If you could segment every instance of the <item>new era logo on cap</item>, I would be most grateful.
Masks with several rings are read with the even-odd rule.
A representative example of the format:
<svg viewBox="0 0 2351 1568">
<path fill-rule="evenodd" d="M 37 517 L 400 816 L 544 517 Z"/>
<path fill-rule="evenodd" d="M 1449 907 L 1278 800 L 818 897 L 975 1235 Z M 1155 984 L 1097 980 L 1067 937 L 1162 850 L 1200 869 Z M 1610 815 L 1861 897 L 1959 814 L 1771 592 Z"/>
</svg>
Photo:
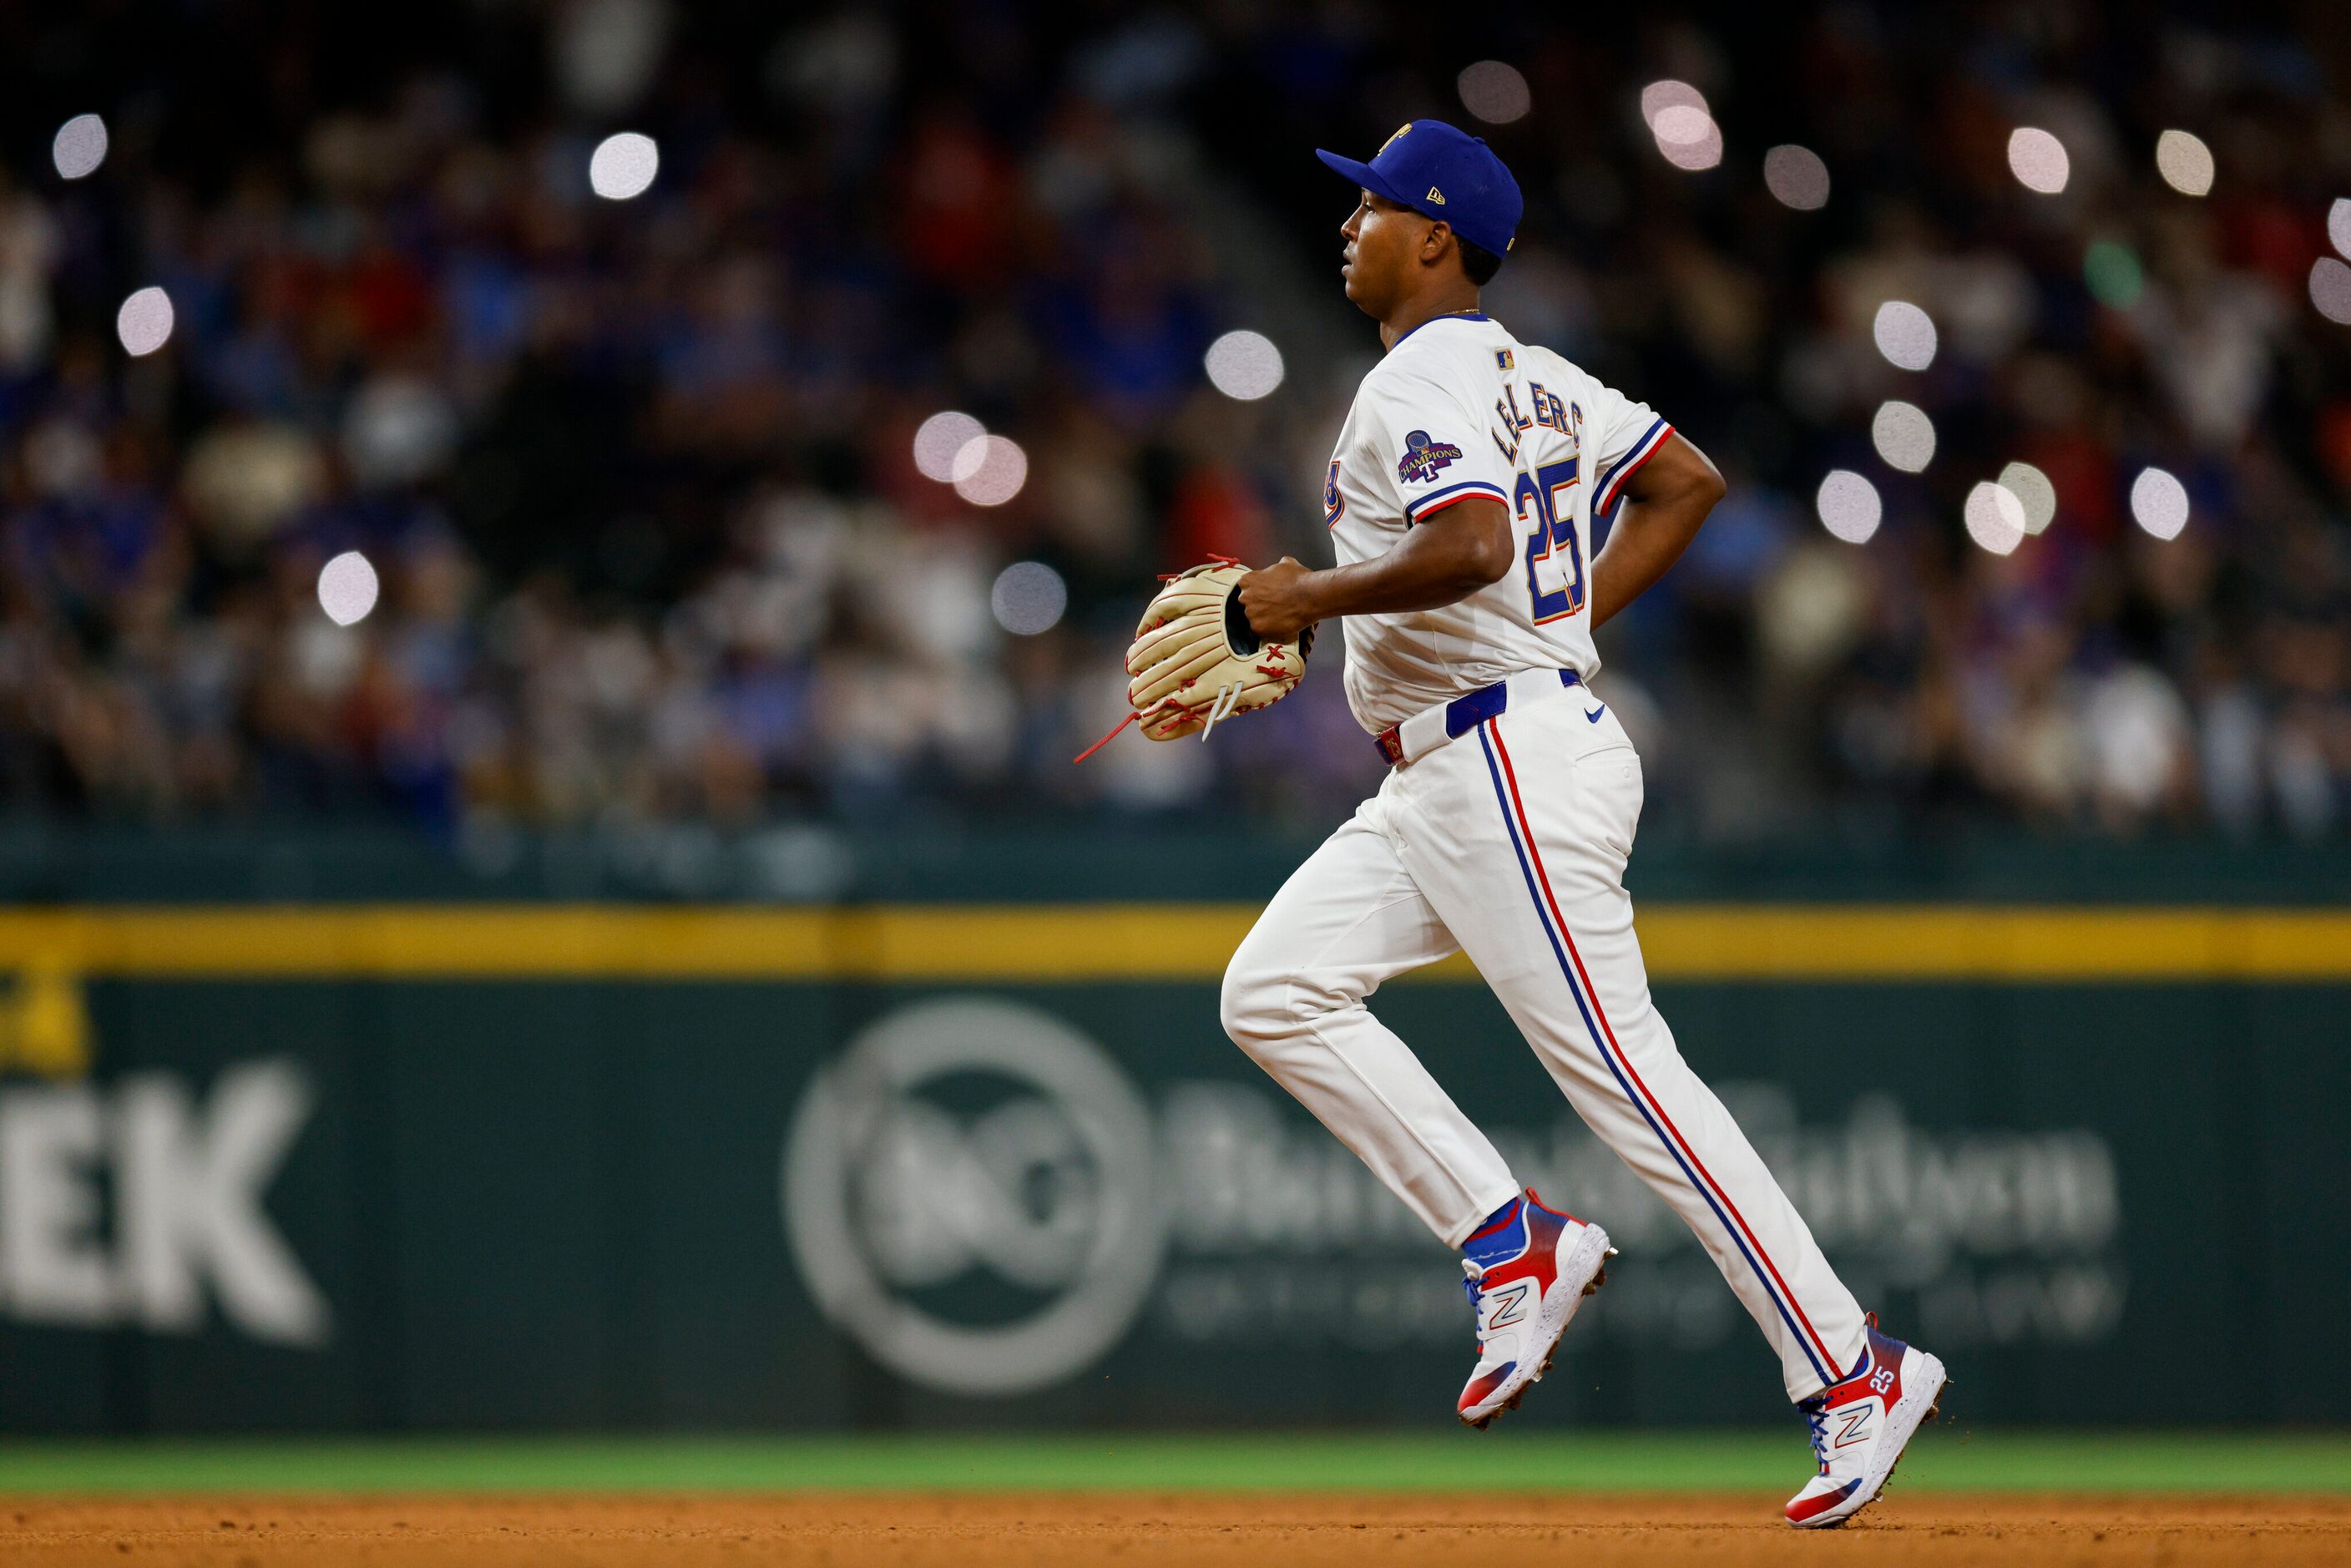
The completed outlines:
<svg viewBox="0 0 2351 1568">
<path fill-rule="evenodd" d="M 1446 222 L 1465 240 L 1499 256 L 1510 249 L 1524 206 L 1515 178 L 1484 141 L 1440 120 L 1424 120 L 1408 122 L 1391 135 L 1368 164 L 1318 149 L 1317 157 L 1329 168 L 1389 201 Z"/>
</svg>

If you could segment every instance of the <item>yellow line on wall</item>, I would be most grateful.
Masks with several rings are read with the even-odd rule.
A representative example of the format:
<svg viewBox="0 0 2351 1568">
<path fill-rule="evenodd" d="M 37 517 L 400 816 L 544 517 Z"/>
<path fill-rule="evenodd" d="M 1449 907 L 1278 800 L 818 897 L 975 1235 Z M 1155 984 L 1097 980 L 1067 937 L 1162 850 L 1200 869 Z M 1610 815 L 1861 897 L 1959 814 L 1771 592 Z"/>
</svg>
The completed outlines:
<svg viewBox="0 0 2351 1568">
<path fill-rule="evenodd" d="M 2017 981 L 2304 980 L 2351 978 L 2351 912 L 2267 909 L 1844 906 L 1661 906 L 1642 915 L 1639 927 L 1654 976 L 1682 978 L 1966 979 Z"/>
<path fill-rule="evenodd" d="M 957 981 L 1214 981 L 1258 911 L 1235 904 L 904 905 L 837 909 L 460 904 L 451 905 L 0 908 L 0 970 L 47 967 L 126 977 L 614 978 Z M 2351 911 L 2199 908 L 1662 904 L 1642 910 L 1639 928 L 1653 977 L 1685 981 L 2351 981 Z M 1475 978 L 1458 956 L 1410 977 L 1442 981 Z"/>
</svg>

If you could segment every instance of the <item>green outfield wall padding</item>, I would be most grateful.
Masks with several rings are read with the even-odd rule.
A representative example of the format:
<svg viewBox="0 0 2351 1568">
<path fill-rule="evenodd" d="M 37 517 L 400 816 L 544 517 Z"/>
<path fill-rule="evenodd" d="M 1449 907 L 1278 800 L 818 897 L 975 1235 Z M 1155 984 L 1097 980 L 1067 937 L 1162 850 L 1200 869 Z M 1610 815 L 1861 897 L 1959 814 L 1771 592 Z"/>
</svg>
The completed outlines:
<svg viewBox="0 0 2351 1568">
<path fill-rule="evenodd" d="M 0 1433 L 75 1435 L 497 1431 L 1065 1432 L 1447 1426 L 1473 1336 L 1455 1260 L 1220 1034 L 1213 978 L 896 978 L 869 953 L 830 977 L 579 977 L 550 960 L 523 977 L 431 977 L 397 967 L 237 977 L 155 954 L 88 970 L 26 957 L 0 1010 Z M 2351 1314 L 2350 983 L 2323 978 L 1853 979 L 1669 978 L 1657 990 L 1685 1052 L 1730 1104 L 1863 1301 L 1950 1363 L 1955 1416 L 1985 1426 L 2351 1422 L 2351 1371 L 2310 1351 Z M 1546 1197 L 1605 1222 L 1624 1250 L 1540 1392 L 1512 1420 L 1523 1430 L 1788 1423 L 1774 1362 L 1691 1235 L 1583 1130 L 1488 992 L 1459 978 L 1384 988 L 1373 1002 Z"/>
</svg>

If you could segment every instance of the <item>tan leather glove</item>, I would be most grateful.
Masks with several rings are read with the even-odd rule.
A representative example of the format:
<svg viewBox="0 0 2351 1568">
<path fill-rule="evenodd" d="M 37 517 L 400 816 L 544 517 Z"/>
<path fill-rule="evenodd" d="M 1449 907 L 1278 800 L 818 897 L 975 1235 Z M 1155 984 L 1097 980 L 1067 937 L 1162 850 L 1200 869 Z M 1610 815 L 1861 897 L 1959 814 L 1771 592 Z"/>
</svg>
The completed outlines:
<svg viewBox="0 0 2351 1568">
<path fill-rule="evenodd" d="M 1223 718 L 1265 707 L 1289 695 L 1304 676 L 1312 629 L 1295 644 L 1262 643 L 1251 629 L 1234 589 L 1250 569 L 1231 560 L 1217 560 L 1196 566 L 1169 580 L 1146 606 L 1125 659 L 1133 718 L 1151 739 L 1163 741 L 1208 732 Z"/>
</svg>

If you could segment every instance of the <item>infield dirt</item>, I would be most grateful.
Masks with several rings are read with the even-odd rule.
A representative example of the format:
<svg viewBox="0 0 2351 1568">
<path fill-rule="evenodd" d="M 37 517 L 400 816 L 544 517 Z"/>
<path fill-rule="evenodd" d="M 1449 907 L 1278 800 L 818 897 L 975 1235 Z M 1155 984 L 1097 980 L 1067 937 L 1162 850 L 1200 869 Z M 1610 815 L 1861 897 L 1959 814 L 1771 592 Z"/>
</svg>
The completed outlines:
<svg viewBox="0 0 2351 1568">
<path fill-rule="evenodd" d="M 50 1500 L 0 1502 L 0 1561 L 15 1565 L 160 1563 L 256 1568 L 280 1563 L 409 1565 L 799 1564 L 1172 1564 L 1476 1563 L 1541 1559 L 1587 1564 L 1965 1563 L 2340 1563 L 2351 1560 L 2351 1499 L 2096 1498 L 1936 1493 L 1888 1497 L 1845 1531 L 1800 1535 L 1777 1522 L 1777 1498 L 1731 1493 L 1661 1496 L 1116 1494 L 927 1495 L 863 1493 L 760 1497 Z"/>
</svg>

